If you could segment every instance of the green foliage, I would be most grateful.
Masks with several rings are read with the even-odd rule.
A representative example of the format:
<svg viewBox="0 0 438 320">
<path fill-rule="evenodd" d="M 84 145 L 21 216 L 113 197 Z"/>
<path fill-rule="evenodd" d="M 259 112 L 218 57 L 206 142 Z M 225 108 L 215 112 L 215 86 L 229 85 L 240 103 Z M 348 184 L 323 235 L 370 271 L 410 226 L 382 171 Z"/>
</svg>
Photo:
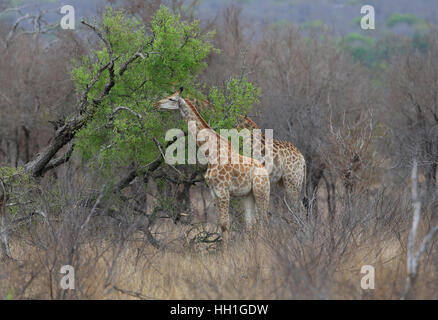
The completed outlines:
<svg viewBox="0 0 438 320">
<path fill-rule="evenodd" d="M 205 57 L 214 50 L 210 40 L 215 33 L 201 33 L 198 21 L 188 23 L 181 20 L 179 16 L 172 15 L 167 7 L 161 6 L 152 19 L 149 33 L 135 18 L 127 18 L 123 12 L 108 8 L 102 19 L 100 30 L 104 30 L 113 50 L 113 56 L 117 58 L 115 65 L 115 84 L 111 91 L 94 112 L 87 110 L 90 116 L 86 126 L 77 133 L 76 146 L 83 160 L 109 174 L 114 167 L 135 164 L 140 167 L 149 163 L 160 155 L 152 138 L 156 138 L 164 142 L 165 130 L 171 127 L 187 127 L 182 123 L 176 123 L 172 112 L 158 112 L 153 106 L 157 101 L 172 92 L 180 86 L 184 86 L 184 95 L 203 97 L 196 76 L 206 68 Z M 208 96 L 213 107 L 205 110 L 203 114 L 213 128 L 232 128 L 238 115 L 247 113 L 253 104 L 259 101 L 260 90 L 244 78 L 229 80 L 223 88 L 214 87 L 210 89 Z M 101 67 L 109 61 L 109 52 L 103 44 L 99 49 L 93 51 L 93 55 L 84 57 L 76 66 L 72 73 L 79 95 L 83 92 Z M 92 101 L 99 96 L 109 78 L 109 74 L 106 70 L 102 77 L 90 91 L 88 101 Z M 140 47 L 146 59 L 137 59 L 122 76 L 118 75 L 121 65 L 135 53 Z M 117 108 L 121 106 L 129 108 L 129 110 Z"/>
<path fill-rule="evenodd" d="M 386 22 L 386 26 L 390 27 L 390 28 L 398 24 L 404 23 L 409 25 L 411 26 L 421 22 L 421 20 L 416 16 L 412 14 L 407 14 L 395 13 L 390 16 Z"/>
<path fill-rule="evenodd" d="M 347 35 L 346 39 L 346 43 L 351 45 L 356 44 L 368 46 L 373 46 L 375 42 L 375 41 L 373 38 L 365 36 L 361 34 L 357 33 L 351 33 Z"/>
<path fill-rule="evenodd" d="M 424 34 L 419 32 L 417 32 L 413 35 L 412 40 L 412 47 L 416 49 L 417 49 L 424 54 L 428 51 L 430 45 L 429 42 L 428 34 Z"/>
<path fill-rule="evenodd" d="M 0 177 L 7 186 L 16 185 L 25 185 L 30 184 L 32 180 L 31 175 L 27 172 L 21 167 L 16 168 L 14 167 L 3 166 L 5 167 L 0 167 Z"/>
<path fill-rule="evenodd" d="M 228 129 L 233 127 L 239 115 L 246 114 L 250 111 L 252 105 L 259 102 L 260 94 L 260 89 L 243 77 L 242 79 L 233 78 L 226 82 L 222 88 L 216 87 L 211 87 L 208 97 L 212 107 L 205 110 L 202 114 L 205 119 L 211 124 L 214 129 Z"/>
<path fill-rule="evenodd" d="M 352 24 L 355 25 L 360 26 L 362 18 L 362 16 L 358 16 L 360 17 L 357 17 L 351 20 Z"/>
<path fill-rule="evenodd" d="M 9 289 L 6 293 L 5 299 L 8 300 L 14 300 L 15 294 L 13 289 Z"/>
<path fill-rule="evenodd" d="M 5 166 L 0 168 L 0 176 L 5 186 L 9 204 L 7 212 L 14 214 L 18 212 L 23 203 L 25 203 L 28 196 L 33 190 L 38 190 L 38 185 L 31 175 L 21 167 L 18 168 Z"/>
<path fill-rule="evenodd" d="M 273 30 L 277 30 L 286 29 L 286 28 L 291 26 L 292 25 L 291 21 L 284 19 L 280 19 L 270 25 L 269 28 Z"/>
<path fill-rule="evenodd" d="M 325 29 L 327 28 L 324 23 L 320 20 L 312 20 L 308 21 L 302 25 L 303 29 L 313 30 L 318 29 Z"/>
<path fill-rule="evenodd" d="M 357 33 L 349 33 L 345 39 L 345 43 L 347 47 L 347 49 L 352 55 L 355 60 L 360 61 L 366 65 L 371 66 L 375 64 L 377 59 L 376 56 L 375 40 L 373 38 L 365 36 L 361 34 Z"/>
<path fill-rule="evenodd" d="M 159 155 L 152 138 L 164 137 L 164 124 L 172 118 L 169 114 L 161 114 L 152 107 L 156 101 L 174 90 L 182 84 L 187 92 L 197 92 L 196 75 L 206 67 L 204 60 L 213 49 L 210 40 L 214 33 L 201 34 L 199 22 L 187 23 L 181 20 L 179 16 L 172 15 L 167 7 L 162 6 L 156 13 L 152 21 L 149 35 L 135 18 L 127 18 L 122 11 L 114 11 L 109 7 L 102 19 L 100 30 L 107 30 L 106 35 L 113 49 L 113 56 L 117 58 L 115 65 L 115 85 L 108 96 L 104 99 L 88 122 L 86 127 L 77 133 L 76 147 L 85 161 L 93 159 L 102 169 L 110 165 L 125 165 L 133 162 L 140 165 L 148 163 Z M 86 56 L 71 72 L 79 94 L 85 90 L 86 86 L 95 76 L 101 65 L 110 61 L 107 47 L 103 46 L 92 53 L 98 60 Z M 138 59 L 131 64 L 122 77 L 118 73 L 123 63 L 140 48 L 146 59 Z M 89 93 L 89 102 L 98 97 L 109 77 L 107 71 Z M 127 107 L 134 112 L 126 110 L 113 111 L 119 106 Z"/>
<path fill-rule="evenodd" d="M 397 35 L 391 32 L 387 32 L 384 36 L 377 40 L 358 33 L 350 33 L 345 39 L 345 45 L 348 52 L 352 55 L 355 60 L 363 63 L 369 67 L 380 69 L 384 69 L 387 61 L 394 55 L 402 53 L 411 48 L 419 50 L 421 53 L 426 54 L 430 45 L 429 40 L 430 29 L 429 26 L 423 23 L 418 23 L 412 36 L 406 37 Z"/>
</svg>

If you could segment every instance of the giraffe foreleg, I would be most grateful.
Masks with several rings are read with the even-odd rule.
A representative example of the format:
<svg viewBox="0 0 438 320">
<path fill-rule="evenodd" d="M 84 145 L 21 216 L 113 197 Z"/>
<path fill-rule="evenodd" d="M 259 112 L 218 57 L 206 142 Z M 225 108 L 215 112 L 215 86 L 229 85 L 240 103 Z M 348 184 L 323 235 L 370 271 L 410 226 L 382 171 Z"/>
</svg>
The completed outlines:
<svg viewBox="0 0 438 320">
<path fill-rule="evenodd" d="M 211 193 L 214 195 L 216 209 L 219 215 L 219 226 L 221 230 L 222 234 L 224 248 L 227 248 L 228 243 L 229 239 L 230 225 L 229 208 L 229 204 L 230 200 L 229 191 L 224 190 L 220 191 L 215 190 Z"/>
<path fill-rule="evenodd" d="M 270 185 L 269 176 L 264 168 L 260 173 L 254 177 L 253 182 L 253 193 L 255 202 L 257 219 L 260 220 L 266 218 L 269 207 L 270 191 Z"/>
</svg>

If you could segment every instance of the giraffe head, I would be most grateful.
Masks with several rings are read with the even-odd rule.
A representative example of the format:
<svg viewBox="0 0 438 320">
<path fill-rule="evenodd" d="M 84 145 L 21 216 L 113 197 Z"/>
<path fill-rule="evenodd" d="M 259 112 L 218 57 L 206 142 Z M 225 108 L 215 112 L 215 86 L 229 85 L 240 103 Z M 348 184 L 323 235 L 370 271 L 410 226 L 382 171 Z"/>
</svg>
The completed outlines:
<svg viewBox="0 0 438 320">
<path fill-rule="evenodd" d="M 162 110 L 178 110 L 180 107 L 180 100 L 181 94 L 183 90 L 182 86 L 178 91 L 171 95 L 157 102 L 155 105 L 156 108 Z"/>
<path fill-rule="evenodd" d="M 239 129 L 246 129 L 250 130 L 254 129 L 258 129 L 258 127 L 249 117 L 245 116 L 239 115 L 239 118 L 234 126 L 234 128 Z"/>
<path fill-rule="evenodd" d="M 181 94 L 183 90 L 183 86 L 173 94 L 159 101 L 155 104 L 155 108 L 159 110 L 179 110 L 183 118 L 187 121 L 195 121 L 198 130 L 207 129 L 212 129 L 208 124 L 202 117 L 194 105 L 187 99 L 182 97 Z"/>
</svg>

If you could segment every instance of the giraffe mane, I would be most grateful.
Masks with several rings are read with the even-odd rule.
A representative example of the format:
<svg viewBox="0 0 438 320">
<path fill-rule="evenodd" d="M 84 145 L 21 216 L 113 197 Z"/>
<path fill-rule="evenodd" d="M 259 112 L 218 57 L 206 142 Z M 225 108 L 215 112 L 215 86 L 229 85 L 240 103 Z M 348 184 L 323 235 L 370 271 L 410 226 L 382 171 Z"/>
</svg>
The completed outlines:
<svg viewBox="0 0 438 320">
<path fill-rule="evenodd" d="M 258 129 L 259 128 L 254 121 L 250 119 L 250 118 L 246 116 L 244 120 L 246 124 L 247 124 L 255 129 Z"/>
<path fill-rule="evenodd" d="M 231 145 L 230 141 L 227 139 L 226 139 L 219 134 L 205 121 L 196 108 L 190 100 L 185 98 L 182 98 L 187 104 L 189 107 L 195 114 L 201 122 L 204 127 L 205 128 L 209 129 L 214 132 L 219 139 L 225 141 L 230 145 Z"/>
<path fill-rule="evenodd" d="M 249 129 L 250 128 L 255 129 L 259 129 L 259 128 L 254 121 L 251 120 L 248 116 L 238 115 L 239 119 L 244 121 L 243 122 L 242 124 L 245 128 Z M 236 123 L 234 126 L 234 128 L 236 128 L 240 127 L 239 123 Z"/>
<path fill-rule="evenodd" d="M 195 114 L 200 120 L 202 124 L 205 128 L 208 128 L 214 131 L 203 118 L 200 114 L 197 109 L 189 99 L 183 98 L 183 99 Z"/>
</svg>

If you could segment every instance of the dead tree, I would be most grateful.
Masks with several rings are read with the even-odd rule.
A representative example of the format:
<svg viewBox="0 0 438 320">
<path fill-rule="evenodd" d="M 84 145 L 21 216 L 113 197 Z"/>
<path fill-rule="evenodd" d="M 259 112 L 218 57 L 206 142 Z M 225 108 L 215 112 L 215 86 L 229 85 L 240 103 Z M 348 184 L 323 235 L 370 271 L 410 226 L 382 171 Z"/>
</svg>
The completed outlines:
<svg viewBox="0 0 438 320">
<path fill-rule="evenodd" d="M 0 235 L 2 258 L 12 258 L 9 245 L 8 233 L 9 227 L 9 223 L 7 213 L 6 211 L 7 193 L 3 180 L 0 177 Z"/>
<path fill-rule="evenodd" d="M 423 239 L 416 253 L 414 247 L 421 214 L 421 202 L 418 191 L 418 164 L 416 158 L 413 163 L 411 178 L 412 184 L 412 195 L 413 215 L 412 224 L 408 239 L 407 256 L 407 277 L 404 291 L 401 298 L 402 300 L 409 298 L 413 287 L 417 279 L 419 263 L 422 255 L 425 251 L 428 244 L 433 238 L 438 231 L 438 225 L 432 228 L 429 232 Z"/>
</svg>

